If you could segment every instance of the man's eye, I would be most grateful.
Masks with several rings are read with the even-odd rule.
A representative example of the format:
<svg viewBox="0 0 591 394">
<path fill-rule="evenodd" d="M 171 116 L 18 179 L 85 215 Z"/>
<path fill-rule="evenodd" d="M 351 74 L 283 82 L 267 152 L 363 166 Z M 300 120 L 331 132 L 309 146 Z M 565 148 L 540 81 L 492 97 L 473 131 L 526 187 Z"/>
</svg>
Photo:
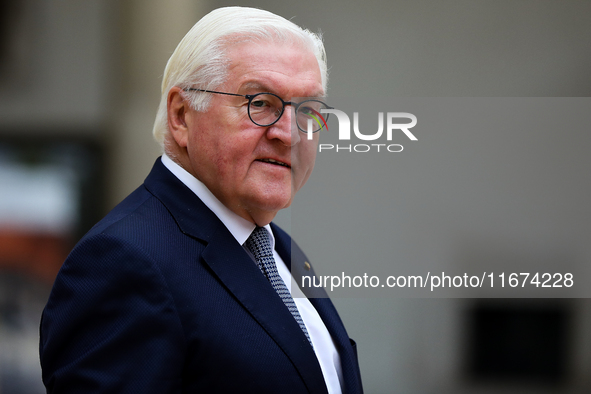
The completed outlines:
<svg viewBox="0 0 591 394">
<path fill-rule="evenodd" d="M 302 115 L 309 115 L 313 114 L 313 110 L 309 107 L 304 106 L 300 108 L 299 111 L 300 113 L 301 111 Z"/>
<path fill-rule="evenodd" d="M 269 105 L 268 102 L 267 102 L 263 100 L 254 100 L 253 102 L 252 100 L 251 106 L 259 108 L 261 108 Z"/>
</svg>

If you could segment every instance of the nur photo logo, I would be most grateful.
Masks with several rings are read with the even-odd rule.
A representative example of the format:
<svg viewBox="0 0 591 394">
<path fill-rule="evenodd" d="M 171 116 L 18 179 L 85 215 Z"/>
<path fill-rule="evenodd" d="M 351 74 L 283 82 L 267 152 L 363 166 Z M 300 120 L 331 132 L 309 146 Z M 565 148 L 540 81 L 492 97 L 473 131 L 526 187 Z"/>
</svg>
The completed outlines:
<svg viewBox="0 0 591 394">
<path fill-rule="evenodd" d="M 321 129 L 328 131 L 328 126 L 326 120 L 330 114 L 334 115 L 338 122 L 338 141 L 376 141 L 372 143 L 344 144 L 324 143 L 320 143 L 318 147 L 318 152 L 332 151 L 337 152 L 401 152 L 403 148 L 402 144 L 391 143 L 395 135 L 404 135 L 411 141 L 417 141 L 417 137 L 409 130 L 417 125 L 417 118 L 414 114 L 406 112 L 378 112 L 378 130 L 374 132 L 369 132 L 365 129 L 361 129 L 359 125 L 359 112 L 353 112 L 353 122 L 351 122 L 350 117 L 343 111 L 333 108 L 322 108 L 318 111 L 314 110 L 308 111 L 307 128 L 307 137 L 310 141 L 313 137 L 313 133 Z M 378 142 L 386 141 L 382 143 Z"/>
</svg>

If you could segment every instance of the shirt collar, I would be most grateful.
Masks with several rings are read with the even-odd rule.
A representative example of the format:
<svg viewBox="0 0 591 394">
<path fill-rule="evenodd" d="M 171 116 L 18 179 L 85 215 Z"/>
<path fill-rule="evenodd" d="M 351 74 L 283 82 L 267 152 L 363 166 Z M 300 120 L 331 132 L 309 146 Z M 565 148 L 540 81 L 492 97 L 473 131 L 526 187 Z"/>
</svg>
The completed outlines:
<svg viewBox="0 0 591 394">
<path fill-rule="evenodd" d="M 196 194 L 199 198 L 220 220 L 230 232 L 240 245 L 244 244 L 257 225 L 241 217 L 222 204 L 205 185 L 175 162 L 164 153 L 161 159 L 164 166 L 175 176 L 192 191 Z M 271 246 L 274 250 L 275 240 L 269 224 L 265 226 L 270 235 Z"/>
</svg>

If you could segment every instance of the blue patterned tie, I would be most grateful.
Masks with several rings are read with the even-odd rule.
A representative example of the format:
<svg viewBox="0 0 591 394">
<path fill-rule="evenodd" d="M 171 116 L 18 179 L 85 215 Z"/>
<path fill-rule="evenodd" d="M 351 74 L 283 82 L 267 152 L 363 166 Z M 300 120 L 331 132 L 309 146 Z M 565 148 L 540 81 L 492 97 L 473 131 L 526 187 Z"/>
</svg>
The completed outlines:
<svg viewBox="0 0 591 394">
<path fill-rule="evenodd" d="M 261 272 L 265 275 L 270 282 L 272 286 L 279 295 L 302 330 L 312 346 L 310 338 L 305 325 L 301 317 L 293 299 L 286 285 L 278 273 L 271 246 L 268 232 L 265 228 L 257 226 L 245 243 L 246 247 L 251 251 Z"/>
</svg>

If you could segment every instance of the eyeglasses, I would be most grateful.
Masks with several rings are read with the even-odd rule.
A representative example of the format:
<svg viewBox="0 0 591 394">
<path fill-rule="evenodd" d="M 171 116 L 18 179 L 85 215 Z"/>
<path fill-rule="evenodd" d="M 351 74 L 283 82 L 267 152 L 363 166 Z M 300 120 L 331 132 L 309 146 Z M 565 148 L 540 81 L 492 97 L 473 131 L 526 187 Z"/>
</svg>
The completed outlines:
<svg viewBox="0 0 591 394">
<path fill-rule="evenodd" d="M 298 103 L 284 100 L 275 94 L 271 93 L 259 93 L 252 95 L 244 95 L 215 91 L 192 88 L 186 88 L 185 91 L 194 91 L 243 97 L 248 99 L 248 114 L 251 121 L 255 124 L 262 127 L 267 127 L 272 125 L 279 121 L 284 112 L 286 104 L 294 107 L 297 127 L 300 131 L 307 132 L 310 124 L 312 128 L 312 132 L 317 132 L 325 127 L 329 114 L 322 114 L 321 109 L 333 109 L 322 101 L 314 99 L 308 99 Z"/>
</svg>

